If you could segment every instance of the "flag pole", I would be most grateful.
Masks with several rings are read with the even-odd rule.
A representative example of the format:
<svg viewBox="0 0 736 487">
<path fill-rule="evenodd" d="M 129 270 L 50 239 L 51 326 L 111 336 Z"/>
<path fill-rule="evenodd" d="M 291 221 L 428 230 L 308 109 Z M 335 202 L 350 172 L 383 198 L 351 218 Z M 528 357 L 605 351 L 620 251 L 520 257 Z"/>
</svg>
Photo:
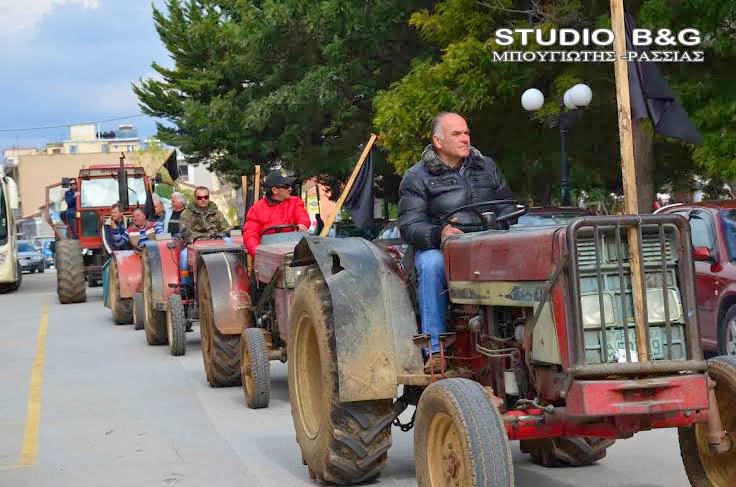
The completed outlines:
<svg viewBox="0 0 736 487">
<path fill-rule="evenodd" d="M 336 216 L 340 213 L 342 206 L 354 183 L 365 161 L 377 138 L 376 134 L 371 134 L 370 138 L 359 158 L 350 177 L 345 186 L 337 202 L 333 212 L 329 216 L 321 233 L 320 236 L 326 236 L 335 220 Z"/>
<path fill-rule="evenodd" d="M 639 213 L 635 164 L 628 72 L 628 67 L 626 59 L 626 39 L 623 0 L 610 0 L 612 29 L 614 34 L 614 41 L 615 59 L 614 63 L 618 113 L 618 118 L 624 199 L 624 214 L 635 215 Z M 632 292 L 635 314 L 637 353 L 639 361 L 644 362 L 649 361 L 647 314 L 644 297 L 645 288 L 641 268 L 641 243 L 639 237 L 640 228 L 632 226 L 628 228 L 629 253 L 632 287 Z"/>
</svg>

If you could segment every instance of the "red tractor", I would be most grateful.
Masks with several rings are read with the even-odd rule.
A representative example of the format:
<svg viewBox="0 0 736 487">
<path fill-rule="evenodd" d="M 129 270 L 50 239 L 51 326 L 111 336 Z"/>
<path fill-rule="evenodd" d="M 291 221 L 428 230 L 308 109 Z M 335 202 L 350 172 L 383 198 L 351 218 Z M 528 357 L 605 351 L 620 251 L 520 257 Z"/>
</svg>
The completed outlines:
<svg viewBox="0 0 736 487">
<path fill-rule="evenodd" d="M 418 331 L 415 282 L 384 249 L 362 239 L 304 238 L 295 249 L 292 265 L 307 266 L 295 288 L 289 327 L 288 383 L 297 440 L 312 479 L 346 485 L 376 478 L 387 463 L 392 424 L 414 431 L 416 473 L 419 486 L 513 486 L 514 476 L 509 440 L 518 440 L 534 462 L 546 466 L 585 466 L 603 458 L 612 442 L 654 428 L 679 428 L 679 442 L 686 472 L 693 486 L 736 486 L 736 358 L 728 356 L 704 361 L 698 334 L 691 244 L 687 220 L 676 215 L 583 216 L 563 226 L 529 227 L 496 232 L 493 214 L 484 213 L 481 228 L 448 238 L 443 245 L 449 295 L 448 332 L 440 336 L 440 366 L 425 373 L 422 353 L 430 338 Z M 636 325 L 631 287 L 632 265 L 626 235 L 631 228 L 640 235 L 639 269 L 645 285 L 642 315 L 646 317 L 644 329 Z M 402 425 L 397 417 L 410 406 L 416 406 L 411 422 Z M 500 202 L 481 202 L 480 207 Z"/>
<path fill-rule="evenodd" d="M 78 195 L 76 199 L 76 213 L 74 221 L 74 232 L 70 231 L 65 216 L 64 196 L 69 186 L 68 178 L 64 178 L 61 183 L 47 187 L 45 216 L 55 235 L 55 266 L 57 270 L 57 293 L 61 304 L 86 302 L 86 291 L 85 280 L 92 287 L 101 283 L 103 266 L 109 254 L 103 243 L 103 222 L 110 216 L 111 206 L 119 201 L 126 210 L 144 206 L 150 191 L 149 181 L 143 168 L 121 164 L 119 165 L 94 165 L 80 170 L 78 180 Z M 122 285 L 117 296 L 124 302 L 118 310 L 116 321 L 120 321 L 132 304 L 132 295 L 128 296 L 130 286 Z M 128 271 L 127 266 L 124 271 L 120 268 L 116 270 L 116 276 Z M 73 233 L 77 235 L 78 239 L 71 238 Z M 135 268 L 129 271 L 135 273 Z"/>
<path fill-rule="evenodd" d="M 142 256 L 142 314 L 142 320 L 149 345 L 161 345 L 168 344 L 170 353 L 175 356 L 184 355 L 186 351 L 186 331 L 192 331 L 192 323 L 201 319 L 209 320 L 212 313 L 212 304 L 206 305 L 203 319 L 200 303 L 203 298 L 209 302 L 214 293 L 218 313 L 221 306 L 227 306 L 227 312 L 218 314 L 219 323 L 226 331 L 234 327 L 238 329 L 237 339 L 242 327 L 241 320 L 243 313 L 237 310 L 243 305 L 240 301 L 249 294 L 247 279 L 241 280 L 237 274 L 244 257 L 242 238 L 237 231 L 232 231 L 229 239 L 199 239 L 186 246 L 185 262 L 182 257 L 184 247 L 183 240 L 168 238 L 145 242 Z M 206 364 L 210 360 L 217 372 L 210 382 L 216 386 L 238 385 L 240 380 L 238 367 L 239 340 L 223 338 L 212 344 L 207 341 L 209 337 L 203 329 L 203 349 Z M 204 265 L 217 276 L 212 289 L 208 280 L 204 297 L 197 291 L 203 288 L 198 282 L 198 269 Z M 235 365 L 232 371 L 225 370 L 234 359 Z"/>
</svg>

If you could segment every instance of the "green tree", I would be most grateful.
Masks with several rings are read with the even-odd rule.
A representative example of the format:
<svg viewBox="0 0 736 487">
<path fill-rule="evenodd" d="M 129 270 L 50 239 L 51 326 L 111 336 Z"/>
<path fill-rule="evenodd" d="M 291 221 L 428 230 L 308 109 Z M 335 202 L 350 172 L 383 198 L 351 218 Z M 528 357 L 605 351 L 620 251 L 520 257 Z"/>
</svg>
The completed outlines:
<svg viewBox="0 0 736 487">
<path fill-rule="evenodd" d="M 173 61 L 173 67 L 152 64 L 160 79 L 143 79 L 133 88 L 145 113 L 168 121 L 158 125 L 158 138 L 179 148 L 196 162 L 204 162 L 219 174 L 237 182 L 242 174 L 253 173 L 252 165 L 279 162 L 305 177 L 329 172 L 341 176 L 351 169 L 360 145 L 368 139 L 373 112 L 372 101 L 376 92 L 402 77 L 408 70 L 409 62 L 424 46 L 408 22 L 410 12 L 433 3 L 419 0 L 382 0 L 378 1 L 312 0 L 247 1 L 167 0 L 165 10 L 154 9 L 154 20 L 157 30 Z"/>
<path fill-rule="evenodd" d="M 526 88 L 537 87 L 548 97 L 536 121 L 559 112 L 560 95 L 577 82 L 585 82 L 593 88 L 594 100 L 568 136 L 568 154 L 574 191 L 599 188 L 614 192 L 621 190 L 613 64 L 561 63 L 505 63 L 493 61 L 493 51 L 550 49 L 534 44 L 503 47 L 495 43 L 495 31 L 500 27 L 549 29 L 555 27 L 590 28 L 610 26 L 609 1 L 564 0 L 552 2 L 500 0 L 478 2 L 474 0 L 443 0 L 432 10 L 419 10 L 410 19 L 426 41 L 440 49 L 432 55 L 416 59 L 409 74 L 377 96 L 375 124 L 393 163 L 401 173 L 417 160 L 430 136 L 429 120 L 439 111 L 450 110 L 465 114 L 470 122 L 474 144 L 485 153 L 495 157 L 519 196 L 532 196 L 537 201 L 548 202 L 559 178 L 559 135 L 541 124 L 532 122 L 520 106 L 520 96 Z M 701 172 L 719 171 L 725 163 L 733 173 L 734 132 L 724 137 L 724 132 L 733 121 L 734 96 L 724 109 L 723 101 L 731 94 L 723 92 L 712 98 L 718 84 L 731 77 L 729 65 L 733 63 L 734 2 L 648 0 L 627 2 L 627 7 L 638 18 L 641 27 L 680 29 L 696 25 L 707 40 L 704 44 L 706 64 L 660 65 L 705 137 L 705 144 L 693 152 L 692 147 L 651 134 L 651 125 L 639 123 L 635 134 L 641 209 L 647 209 L 652 200 L 656 185 L 665 183 L 688 184 L 697 160 Z"/>
</svg>

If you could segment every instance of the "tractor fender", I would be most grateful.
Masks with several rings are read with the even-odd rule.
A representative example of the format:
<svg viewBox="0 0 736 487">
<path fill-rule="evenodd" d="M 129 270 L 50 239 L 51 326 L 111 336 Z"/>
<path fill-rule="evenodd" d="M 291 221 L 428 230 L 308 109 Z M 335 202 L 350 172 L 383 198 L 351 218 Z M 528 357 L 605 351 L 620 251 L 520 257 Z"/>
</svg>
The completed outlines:
<svg viewBox="0 0 736 487">
<path fill-rule="evenodd" d="M 362 238 L 348 238 L 304 237 L 295 248 L 293 266 L 317 264 L 323 276 L 332 302 L 339 400 L 347 402 L 395 398 L 400 376 L 423 375 L 423 362 L 421 350 L 414 345 L 412 337 L 417 334 L 417 319 L 408 290 L 396 262 L 385 250 Z"/>
<path fill-rule="evenodd" d="M 142 292 L 142 265 L 140 253 L 129 250 L 117 251 L 113 252 L 112 256 L 116 261 L 118 270 L 119 288 L 119 296 L 122 298 L 133 298 L 135 293 Z"/>
<path fill-rule="evenodd" d="M 165 312 L 169 296 L 179 293 L 176 286 L 171 287 L 171 284 L 176 285 L 180 284 L 179 261 L 180 248 L 175 245 L 174 248 L 168 248 L 168 244 L 173 240 L 144 241 L 151 275 L 152 293 L 152 300 L 157 310 Z"/>
<path fill-rule="evenodd" d="M 219 252 L 200 253 L 197 265 L 197 269 L 206 268 L 209 282 L 212 305 L 213 320 L 216 328 L 222 335 L 241 335 L 244 329 L 253 326 L 253 317 L 249 287 L 248 271 L 244 264 L 243 252 Z"/>
</svg>

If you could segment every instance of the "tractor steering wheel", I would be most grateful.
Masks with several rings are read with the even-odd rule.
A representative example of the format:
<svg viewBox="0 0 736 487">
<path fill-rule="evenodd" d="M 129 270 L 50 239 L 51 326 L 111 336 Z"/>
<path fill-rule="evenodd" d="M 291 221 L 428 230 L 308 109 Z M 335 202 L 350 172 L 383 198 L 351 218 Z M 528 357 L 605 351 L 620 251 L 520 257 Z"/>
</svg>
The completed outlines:
<svg viewBox="0 0 736 487">
<path fill-rule="evenodd" d="M 299 229 L 299 225 L 295 224 L 281 224 L 283 225 L 279 225 L 271 226 L 266 228 L 261 231 L 260 236 L 262 236 L 268 232 L 272 231 L 276 233 L 280 230 L 286 229 L 290 229 L 294 231 L 298 231 Z"/>
<path fill-rule="evenodd" d="M 213 240 L 223 240 L 223 237 L 220 235 L 199 235 L 201 236 L 196 237 L 192 240 L 192 244 L 202 239 Z"/>
<path fill-rule="evenodd" d="M 495 224 L 526 214 L 528 210 L 528 206 L 520 201 L 507 199 L 505 200 L 494 200 L 477 202 L 455 208 L 443 216 L 440 220 L 440 225 L 443 229 L 448 223 L 466 233 L 487 230 L 495 227 Z M 512 212 L 497 218 L 489 225 L 484 219 L 479 207 L 502 205 L 508 205 L 510 204 L 516 205 L 517 209 Z M 472 210 L 478 218 L 481 224 L 468 224 L 454 223 L 450 222 L 451 217 L 459 211 Z"/>
</svg>

